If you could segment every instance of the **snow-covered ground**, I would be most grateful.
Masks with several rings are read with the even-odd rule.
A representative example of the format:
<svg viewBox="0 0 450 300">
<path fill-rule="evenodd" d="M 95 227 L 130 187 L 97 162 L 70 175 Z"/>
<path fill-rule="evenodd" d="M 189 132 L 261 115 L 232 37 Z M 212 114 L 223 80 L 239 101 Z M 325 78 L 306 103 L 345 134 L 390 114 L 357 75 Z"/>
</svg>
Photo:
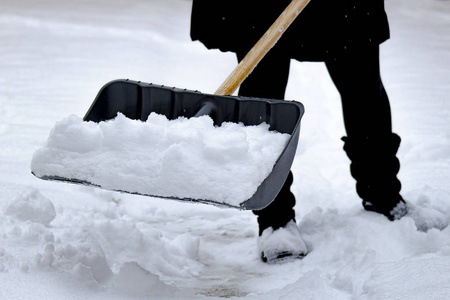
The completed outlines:
<svg viewBox="0 0 450 300">
<path fill-rule="evenodd" d="M 363 211 L 348 170 L 349 163 L 339 138 L 344 135 L 339 96 L 321 63 L 293 63 L 287 97 L 302 102 L 306 107 L 297 155 L 293 165 L 294 180 L 293 191 L 298 199 L 296 208 L 299 227 L 311 251 L 304 260 L 282 265 L 267 265 L 259 261 L 256 249 L 257 224 L 252 212 L 121 194 L 88 187 L 39 180 L 29 173 L 32 154 L 44 144 L 54 123 L 72 114 L 83 116 L 103 84 L 116 78 L 127 78 L 212 93 L 237 64 L 233 54 L 207 50 L 199 43 L 191 42 L 189 36 L 190 0 L 84 0 L 72 1 L 46 0 L 2 0 L 0 7 L 0 299 L 197 299 L 223 297 L 258 299 L 448 299 L 450 295 L 450 200 L 450 105 L 448 101 L 450 85 L 450 0 L 385 0 L 391 27 L 391 39 L 381 46 L 382 77 L 391 100 L 394 129 L 403 139 L 399 152 L 403 196 L 411 204 L 411 214 L 399 221 L 390 222 L 382 216 Z"/>
</svg>

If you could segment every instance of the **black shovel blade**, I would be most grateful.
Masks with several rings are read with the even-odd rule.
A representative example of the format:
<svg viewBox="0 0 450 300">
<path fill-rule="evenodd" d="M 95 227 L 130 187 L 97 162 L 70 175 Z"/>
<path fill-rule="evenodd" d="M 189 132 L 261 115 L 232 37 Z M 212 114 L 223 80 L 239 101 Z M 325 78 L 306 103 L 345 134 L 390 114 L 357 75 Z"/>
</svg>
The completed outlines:
<svg viewBox="0 0 450 300">
<path fill-rule="evenodd" d="M 112 81 L 103 86 L 85 116 L 84 121 L 100 122 L 115 118 L 119 112 L 131 119 L 146 121 L 149 115 L 153 113 L 164 115 L 171 121 L 180 117 L 188 118 L 208 114 L 213 120 L 215 125 L 219 126 L 224 122 L 242 123 L 247 126 L 258 125 L 264 122 L 270 125 L 269 129 L 282 133 L 286 133 L 291 135 L 285 148 L 275 164 L 272 171 L 261 184 L 253 196 L 243 202 L 238 206 L 234 206 L 207 199 L 198 199 L 171 197 L 162 197 L 158 195 L 144 195 L 186 201 L 190 201 L 249 210 L 259 210 L 269 205 L 279 192 L 287 177 L 295 155 L 299 137 L 301 118 L 304 112 L 303 104 L 295 101 L 291 101 L 205 94 L 200 92 L 156 85 L 128 80 L 121 79 Z M 51 176 L 43 176 L 42 179 L 63 181 L 87 185 L 99 186 L 93 183 L 74 179 Z"/>
</svg>

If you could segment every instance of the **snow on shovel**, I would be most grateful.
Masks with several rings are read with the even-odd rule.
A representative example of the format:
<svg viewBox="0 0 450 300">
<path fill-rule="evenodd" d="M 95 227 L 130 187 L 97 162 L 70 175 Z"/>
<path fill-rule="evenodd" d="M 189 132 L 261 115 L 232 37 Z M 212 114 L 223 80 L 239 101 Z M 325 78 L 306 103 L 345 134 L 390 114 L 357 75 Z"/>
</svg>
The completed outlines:
<svg viewBox="0 0 450 300">
<path fill-rule="evenodd" d="M 40 179 L 54 180 L 95 186 L 110 190 L 149 196 L 204 203 L 250 210 L 259 210 L 270 204 L 280 190 L 290 170 L 299 139 L 300 121 L 305 109 L 301 103 L 293 101 L 230 96 L 240 85 L 307 4 L 309 0 L 294 0 L 286 9 L 213 95 L 128 80 L 115 80 L 102 87 L 83 120 L 75 116 L 70 116 L 55 125 L 46 144 L 34 154 L 31 164 L 31 172 Z"/>
</svg>

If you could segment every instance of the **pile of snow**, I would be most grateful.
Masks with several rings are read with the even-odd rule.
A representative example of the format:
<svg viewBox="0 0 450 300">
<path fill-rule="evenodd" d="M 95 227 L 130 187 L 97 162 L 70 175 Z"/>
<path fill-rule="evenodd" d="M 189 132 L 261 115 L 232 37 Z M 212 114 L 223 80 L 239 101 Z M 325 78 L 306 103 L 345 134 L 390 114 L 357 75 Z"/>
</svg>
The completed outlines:
<svg viewBox="0 0 450 300">
<path fill-rule="evenodd" d="M 24 221 L 30 221 L 34 222 L 39 223 L 47 227 L 56 216 L 55 209 L 52 202 L 46 197 L 41 194 L 38 190 L 33 188 L 29 188 L 23 193 L 16 197 L 13 202 L 8 205 L 5 210 L 5 215 L 13 216 L 17 219 Z"/>
<path fill-rule="evenodd" d="M 198 256 L 199 240 L 185 235 L 180 235 L 170 241 L 162 236 L 161 232 L 148 226 L 138 225 L 115 207 L 102 211 L 92 208 L 84 216 L 68 214 L 61 218 L 65 214 L 59 211 L 60 219 L 55 221 L 56 211 L 52 201 L 34 188 L 29 188 L 11 201 L 0 213 L 0 225 L 3 242 L 0 246 L 0 275 L 3 271 L 10 279 L 1 281 L 0 298 L 6 293 L 19 282 L 17 268 L 22 274 L 47 271 L 51 279 L 45 283 L 51 285 L 54 280 L 64 285 L 75 280 L 73 287 L 100 291 L 107 287 L 111 294 L 128 297 L 151 296 L 159 299 L 172 298 L 180 298 L 193 294 L 189 289 L 184 289 L 182 295 L 179 289 L 163 282 L 158 274 L 171 274 L 182 277 L 189 277 L 199 269 Z M 51 293 L 55 293 L 59 284 L 54 283 Z M 29 284 L 33 285 L 40 280 L 34 277 Z M 52 276 L 54 269 L 62 272 Z M 24 298 L 34 298 L 32 294 Z M 111 258 L 117 262 L 111 264 Z"/>
<path fill-rule="evenodd" d="M 57 123 L 53 129 L 45 146 L 37 151 L 33 157 L 31 165 L 32 172 L 39 177 L 54 176 L 86 182 L 108 189 L 155 196 L 198 199 L 208 200 L 237 206 L 252 196 L 262 182 L 270 173 L 276 161 L 284 149 L 291 135 L 268 130 L 270 126 L 265 123 L 255 126 L 226 122 L 219 126 L 214 126 L 212 118 L 208 116 L 189 118 L 181 117 L 175 120 L 168 120 L 165 116 L 152 113 L 146 122 L 129 119 L 120 113 L 112 120 L 97 123 L 93 122 L 85 122 L 79 117 L 72 115 Z"/>
</svg>

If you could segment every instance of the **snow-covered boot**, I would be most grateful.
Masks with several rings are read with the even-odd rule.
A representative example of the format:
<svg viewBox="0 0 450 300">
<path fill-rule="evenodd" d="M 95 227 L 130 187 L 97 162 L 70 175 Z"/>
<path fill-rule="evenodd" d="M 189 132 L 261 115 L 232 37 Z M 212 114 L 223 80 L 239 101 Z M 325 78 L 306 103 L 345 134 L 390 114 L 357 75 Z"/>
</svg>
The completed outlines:
<svg viewBox="0 0 450 300">
<path fill-rule="evenodd" d="M 356 180 L 356 188 L 358 195 L 363 199 L 363 205 L 366 210 L 383 214 L 390 220 L 394 220 L 399 219 L 407 214 L 407 207 L 405 202 L 400 194 L 401 184 L 397 177 L 400 167 L 399 159 L 396 156 L 401 140 L 397 134 L 392 133 L 388 135 L 359 138 L 344 137 L 341 139 L 345 142 L 344 149 L 351 161 L 350 169 L 352 177 Z"/>
<path fill-rule="evenodd" d="M 301 258 L 306 255 L 306 247 L 301 237 L 297 226 L 295 222 L 295 212 L 293 208 L 295 205 L 295 197 L 290 190 L 290 187 L 293 182 L 293 177 L 290 172 L 283 186 L 277 196 L 271 204 L 262 210 L 252 212 L 258 216 L 259 233 L 258 242 L 258 251 L 261 255 L 263 261 L 269 263 L 273 263 Z"/>
<path fill-rule="evenodd" d="M 279 263 L 302 258 L 307 254 L 307 247 L 300 234 L 299 229 L 295 221 L 291 220 L 286 225 L 275 230 L 271 227 L 264 230 L 258 238 L 258 250 L 261 255 L 262 261 L 268 263 Z"/>
</svg>

